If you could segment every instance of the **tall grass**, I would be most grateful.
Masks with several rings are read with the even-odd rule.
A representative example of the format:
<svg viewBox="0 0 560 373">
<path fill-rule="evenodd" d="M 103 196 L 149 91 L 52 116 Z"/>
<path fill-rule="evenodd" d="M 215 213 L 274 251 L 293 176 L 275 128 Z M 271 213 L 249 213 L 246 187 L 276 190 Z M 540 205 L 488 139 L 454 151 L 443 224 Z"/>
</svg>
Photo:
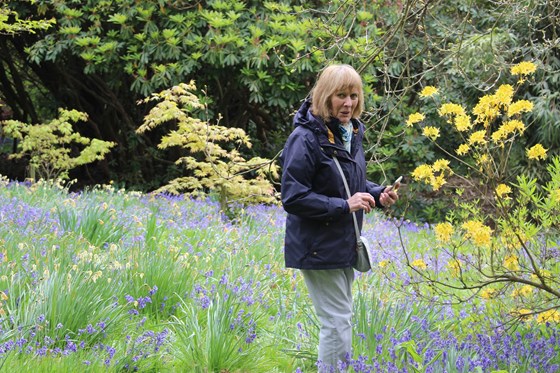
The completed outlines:
<svg viewBox="0 0 560 373">
<path fill-rule="evenodd" d="M 58 185 L 5 183 L 0 190 L 0 371 L 37 372 L 120 372 L 124 371 L 185 372 L 307 372 L 316 371 L 318 324 L 300 273 L 284 268 L 282 251 L 285 214 L 279 207 L 257 206 L 239 209 L 234 222 L 222 214 L 214 201 L 147 195 L 108 188 L 98 188 L 73 194 Z M 355 285 L 354 350 L 349 371 L 364 372 L 560 372 L 560 334 L 558 325 L 519 324 L 516 329 L 505 329 L 491 301 L 445 306 L 418 298 L 413 286 L 395 289 L 393 283 L 407 283 L 399 247 L 400 239 L 394 225 L 381 215 L 369 215 L 364 231 L 377 246 L 371 256 L 378 262 L 391 261 L 393 270 L 389 272 L 381 266 L 358 276 Z M 412 224 L 405 226 L 404 239 L 418 257 L 424 256 L 430 243 L 430 231 Z"/>
</svg>

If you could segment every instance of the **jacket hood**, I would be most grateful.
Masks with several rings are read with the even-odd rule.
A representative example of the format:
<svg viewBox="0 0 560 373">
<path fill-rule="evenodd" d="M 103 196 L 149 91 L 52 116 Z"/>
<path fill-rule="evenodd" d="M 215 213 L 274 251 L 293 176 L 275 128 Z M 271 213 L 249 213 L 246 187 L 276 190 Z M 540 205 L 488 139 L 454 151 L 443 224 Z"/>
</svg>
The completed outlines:
<svg viewBox="0 0 560 373">
<path fill-rule="evenodd" d="M 303 126 L 312 129 L 317 128 L 317 125 L 324 128 L 324 123 L 320 118 L 316 118 L 311 112 L 311 101 L 308 97 L 302 104 L 296 113 L 293 120 L 293 127 Z"/>
</svg>

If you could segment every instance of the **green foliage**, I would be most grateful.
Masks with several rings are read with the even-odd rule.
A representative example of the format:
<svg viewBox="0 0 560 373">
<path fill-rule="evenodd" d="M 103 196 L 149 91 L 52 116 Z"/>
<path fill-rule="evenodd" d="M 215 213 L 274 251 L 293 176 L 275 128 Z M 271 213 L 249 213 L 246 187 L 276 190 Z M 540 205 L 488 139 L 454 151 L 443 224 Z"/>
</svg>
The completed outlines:
<svg viewBox="0 0 560 373">
<path fill-rule="evenodd" d="M 60 109 L 58 118 L 46 123 L 36 125 L 23 123 L 15 120 L 9 120 L 2 122 L 3 130 L 5 134 L 19 141 L 19 152 L 11 155 L 12 158 L 21 158 L 28 155 L 31 169 L 31 175 L 33 179 L 37 178 L 51 180 L 59 178 L 68 179 L 68 172 L 79 166 L 103 159 L 115 143 L 105 141 L 97 139 L 90 139 L 75 132 L 72 127 L 72 123 L 87 120 L 87 114 L 73 110 Z"/>
<path fill-rule="evenodd" d="M 256 157 L 246 160 L 239 150 L 241 146 L 251 147 L 251 143 L 245 132 L 241 129 L 209 124 L 192 116 L 192 111 L 203 107 L 196 95 L 191 93 L 196 89 L 192 81 L 189 85 L 183 84 L 153 95 L 145 101 L 159 101 L 146 116 L 143 125 L 137 129 L 140 134 L 170 122 L 175 122 L 176 128 L 161 138 L 159 148 L 179 147 L 187 151 L 187 155 L 181 157 L 176 163 L 184 166 L 190 175 L 172 180 L 169 184 L 161 188 L 156 192 L 167 192 L 175 194 L 186 192 L 190 195 L 203 195 L 209 193 L 217 193 L 224 212 L 229 211 L 232 203 L 274 203 L 275 199 L 269 177 L 277 178 L 277 166 L 267 159 Z M 253 177 L 245 177 L 250 173 L 254 173 Z"/>
<path fill-rule="evenodd" d="M 62 228 L 67 232 L 73 232 L 87 239 L 93 245 L 101 248 L 110 243 L 117 243 L 124 235 L 125 228 L 118 220 L 115 210 L 109 209 L 105 203 L 104 205 L 85 206 L 82 211 L 77 210 L 75 206 L 71 206 L 66 208 L 61 207 L 57 207 L 57 215 Z"/>
<path fill-rule="evenodd" d="M 424 359 L 425 351 L 430 348 L 429 344 L 425 347 L 423 351 L 419 352 L 417 344 L 414 340 L 408 340 L 408 341 L 400 343 L 397 347 L 398 350 L 403 352 L 403 361 L 407 361 L 410 357 L 414 363 L 410 364 L 409 367 L 415 372 L 427 372 L 429 367 L 433 364 L 438 360 L 439 360 L 442 354 L 442 351 L 440 351 L 428 362 L 424 364 Z"/>
<path fill-rule="evenodd" d="M 26 32 L 34 33 L 38 30 L 46 30 L 55 24 L 55 19 L 43 20 L 32 20 L 20 19 L 18 13 L 8 8 L 6 4 L 3 3 L 0 7 L 0 35 L 5 34 L 11 35 L 12 34 Z"/>
<path fill-rule="evenodd" d="M 251 344 L 251 335 L 254 331 L 254 315 L 245 312 L 243 305 L 227 294 L 215 294 L 213 298 L 208 300 L 209 304 L 200 311 L 183 302 L 178 316 L 174 317 L 173 328 L 178 338 L 178 342 L 175 346 L 173 353 L 183 364 L 183 370 L 196 372 L 241 371 L 255 371 L 266 372 L 268 368 L 262 365 L 262 360 L 259 356 L 258 346 Z"/>
</svg>

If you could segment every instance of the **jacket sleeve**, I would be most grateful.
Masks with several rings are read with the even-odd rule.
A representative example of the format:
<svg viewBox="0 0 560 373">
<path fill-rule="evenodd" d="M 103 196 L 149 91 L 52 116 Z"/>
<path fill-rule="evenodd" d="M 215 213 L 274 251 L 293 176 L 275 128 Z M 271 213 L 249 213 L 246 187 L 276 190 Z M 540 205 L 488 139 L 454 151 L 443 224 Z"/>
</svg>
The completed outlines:
<svg viewBox="0 0 560 373">
<path fill-rule="evenodd" d="M 329 197 L 314 190 L 313 183 L 321 150 L 315 136 L 310 132 L 296 130 L 288 138 L 281 157 L 282 167 L 281 193 L 283 206 L 286 212 L 309 219 L 329 221 L 341 215 L 350 212 L 346 200 L 340 197 Z"/>
</svg>

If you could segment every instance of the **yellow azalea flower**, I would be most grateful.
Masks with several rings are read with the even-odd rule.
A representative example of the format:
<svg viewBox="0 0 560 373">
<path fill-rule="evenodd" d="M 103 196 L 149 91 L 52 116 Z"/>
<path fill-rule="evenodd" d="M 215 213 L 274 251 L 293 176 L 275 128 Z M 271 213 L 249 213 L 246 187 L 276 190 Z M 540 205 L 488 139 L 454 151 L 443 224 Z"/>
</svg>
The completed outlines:
<svg viewBox="0 0 560 373">
<path fill-rule="evenodd" d="M 430 180 L 430 184 L 435 191 L 439 190 L 446 182 L 445 178 L 443 174 L 441 174 L 436 177 L 435 177 Z"/>
<path fill-rule="evenodd" d="M 527 149 L 527 157 L 530 159 L 539 159 L 544 160 L 547 156 L 546 151 L 547 153 L 547 149 L 545 149 L 541 144 L 537 144 L 535 145 L 529 149 Z"/>
<path fill-rule="evenodd" d="M 474 132 L 470 135 L 470 136 L 468 141 L 470 145 L 474 145 L 476 144 L 483 145 L 487 142 L 485 137 L 486 133 L 486 131 L 482 130 Z"/>
<path fill-rule="evenodd" d="M 488 288 L 490 289 L 484 289 L 480 292 L 480 296 L 485 299 L 491 299 L 497 296 L 497 292 L 498 293 L 496 289 Z"/>
<path fill-rule="evenodd" d="M 510 85 L 508 84 L 504 84 L 499 87 L 494 95 L 495 100 L 498 104 L 499 105 L 503 107 L 505 106 L 506 107 L 510 105 L 512 101 L 514 92 L 514 88 Z"/>
<path fill-rule="evenodd" d="M 511 188 L 508 186 L 504 184 L 500 184 L 496 187 L 495 191 L 498 198 L 502 198 L 508 194 L 512 192 Z"/>
<path fill-rule="evenodd" d="M 503 124 L 508 131 L 512 133 L 516 131 L 520 133 L 522 135 L 525 130 L 525 125 L 522 121 L 518 120 L 509 120 L 511 121 L 507 121 Z"/>
<path fill-rule="evenodd" d="M 520 100 L 511 104 L 508 109 L 507 114 L 510 118 L 511 117 L 517 114 L 525 112 L 531 112 L 533 109 L 533 103 L 527 100 Z"/>
<path fill-rule="evenodd" d="M 438 89 L 435 87 L 431 86 L 427 86 L 420 92 L 420 96 L 423 97 L 429 97 L 433 95 L 438 93 Z"/>
<path fill-rule="evenodd" d="M 503 246 L 510 250 L 518 249 L 522 243 L 528 241 L 528 238 L 526 234 L 523 230 L 514 230 L 510 227 L 506 227 L 502 232 L 500 238 L 502 242 Z"/>
<path fill-rule="evenodd" d="M 524 123 L 518 120 L 511 120 L 503 123 L 491 136 L 494 143 L 498 143 L 507 139 L 508 137 L 516 132 L 523 134 L 525 127 Z"/>
<path fill-rule="evenodd" d="M 502 124 L 491 136 L 492 141 L 497 144 L 502 142 L 508 138 L 509 130 Z"/>
<path fill-rule="evenodd" d="M 471 220 L 463 223 L 462 227 L 465 231 L 464 236 L 466 239 L 470 239 L 475 245 L 485 247 L 489 247 L 491 243 L 492 229 L 480 222 L 475 220 Z"/>
<path fill-rule="evenodd" d="M 541 276 L 546 279 L 551 279 L 552 277 L 552 275 L 550 271 L 543 269 L 541 269 L 540 272 Z M 538 281 L 540 280 L 538 276 L 534 273 L 532 274 L 531 275 L 531 279 L 534 281 Z"/>
<path fill-rule="evenodd" d="M 422 270 L 427 268 L 427 264 L 425 263 L 423 259 L 415 259 L 411 264 L 411 266 L 417 269 Z"/>
<path fill-rule="evenodd" d="M 537 316 L 537 323 L 541 324 L 548 323 L 557 322 L 555 323 L 560 323 L 560 311 L 554 309 L 552 310 L 544 311 Z"/>
<path fill-rule="evenodd" d="M 412 113 L 414 114 L 410 114 L 406 122 L 406 125 L 409 127 L 413 126 L 413 124 L 423 121 L 425 118 L 425 116 L 421 113 Z"/>
<path fill-rule="evenodd" d="M 457 104 L 451 103 L 445 103 L 438 109 L 438 113 L 440 116 L 453 115 L 459 116 L 462 115 L 466 115 L 463 107 Z"/>
<path fill-rule="evenodd" d="M 532 313 L 532 311 L 527 309 L 519 309 L 511 312 L 512 315 L 516 317 L 518 317 L 522 319 L 528 319 L 529 315 L 533 314 Z"/>
<path fill-rule="evenodd" d="M 433 171 L 431 166 L 424 164 L 419 166 L 412 172 L 412 176 L 414 180 L 419 181 L 429 179 L 433 177 Z"/>
<path fill-rule="evenodd" d="M 451 168 L 449 167 L 450 161 L 445 159 L 440 159 L 435 161 L 432 167 L 433 171 L 438 172 L 448 170 Z"/>
<path fill-rule="evenodd" d="M 378 263 L 380 264 L 378 264 L 380 268 L 384 268 L 388 266 L 390 262 L 389 260 L 384 260 L 380 262 Z"/>
<path fill-rule="evenodd" d="M 9 299 L 6 293 L 5 295 L 5 292 L 1 291 L 0 291 L 0 300 L 4 300 L 4 301 Z"/>
<path fill-rule="evenodd" d="M 461 271 L 461 269 L 460 262 L 457 260 L 451 260 L 447 265 L 447 266 L 450 270 L 453 277 L 458 277 Z"/>
<path fill-rule="evenodd" d="M 439 129 L 435 127 L 431 126 L 427 126 L 423 128 L 423 135 L 431 139 L 431 140 L 435 140 L 439 137 L 440 133 Z"/>
<path fill-rule="evenodd" d="M 515 255 L 509 255 L 504 258 L 504 267 L 512 271 L 516 271 L 519 270 L 519 266 L 518 257 Z"/>
<path fill-rule="evenodd" d="M 488 154 L 484 153 L 486 154 L 480 154 L 475 160 L 478 165 L 483 166 L 484 166 L 491 162 L 491 158 Z M 482 166 L 480 169 L 482 170 Z"/>
<path fill-rule="evenodd" d="M 479 99 L 479 101 L 473 109 L 473 113 L 477 118 L 474 122 L 483 124 L 485 127 L 488 126 L 491 121 L 500 115 L 500 111 L 499 109 L 500 103 L 494 95 L 485 95 Z"/>
<path fill-rule="evenodd" d="M 535 72 L 536 70 L 536 65 L 533 63 L 528 61 L 524 61 L 520 63 L 511 67 L 511 71 L 510 69 L 512 75 L 520 75 L 524 76 L 529 75 Z"/>
<path fill-rule="evenodd" d="M 458 155 L 463 155 L 467 154 L 470 149 L 470 146 L 467 144 L 461 144 L 457 150 L 456 151 Z"/>
<path fill-rule="evenodd" d="M 472 124 L 469 116 L 467 115 L 457 115 L 455 119 L 454 123 L 457 130 L 461 132 L 467 131 L 468 130 L 472 128 Z"/>
<path fill-rule="evenodd" d="M 434 230 L 436 237 L 437 240 L 443 242 L 449 242 L 451 239 L 453 232 L 453 226 L 448 222 L 444 222 L 446 223 L 440 223 L 435 225 Z"/>
<path fill-rule="evenodd" d="M 533 286 L 527 285 L 525 285 L 518 289 L 515 289 L 512 293 L 512 297 L 525 297 L 533 293 L 534 289 Z"/>
</svg>

